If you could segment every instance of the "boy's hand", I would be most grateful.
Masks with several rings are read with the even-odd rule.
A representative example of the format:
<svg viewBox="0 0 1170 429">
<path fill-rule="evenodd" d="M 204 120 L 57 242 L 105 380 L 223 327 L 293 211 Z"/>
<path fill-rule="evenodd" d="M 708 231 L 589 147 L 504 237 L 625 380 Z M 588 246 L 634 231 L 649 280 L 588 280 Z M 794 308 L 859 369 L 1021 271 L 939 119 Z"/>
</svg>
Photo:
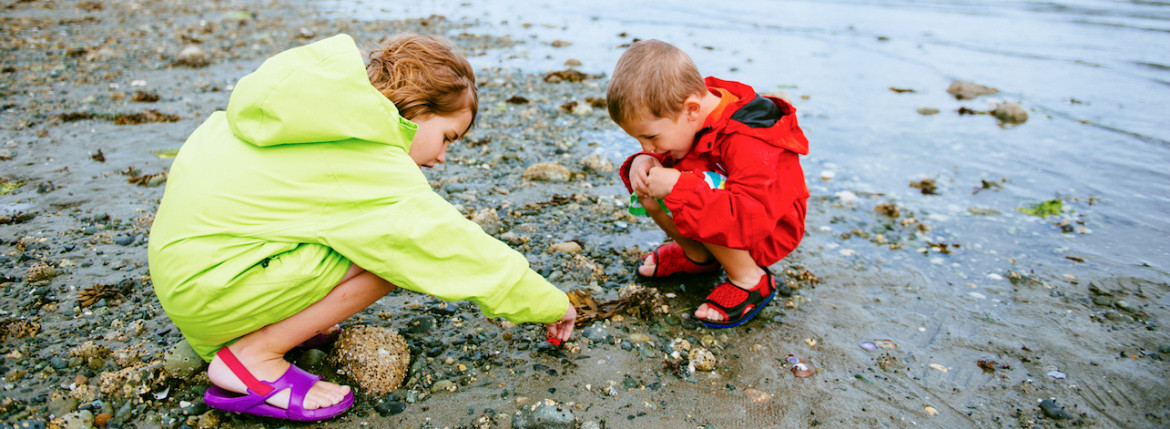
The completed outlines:
<svg viewBox="0 0 1170 429">
<path fill-rule="evenodd" d="M 658 166 L 650 169 L 648 173 L 647 180 L 649 190 L 647 195 L 656 198 L 665 198 L 671 191 L 681 176 L 681 172 L 677 169 Z"/>
<path fill-rule="evenodd" d="M 648 175 L 650 168 L 659 167 L 663 165 L 655 158 L 648 155 L 639 155 L 631 164 L 629 175 L 632 189 L 638 196 L 646 196 L 650 195 L 650 191 L 648 183 Z"/>
<path fill-rule="evenodd" d="M 575 308 L 570 304 L 566 313 L 561 319 L 553 323 L 545 324 L 550 341 L 554 338 L 560 342 L 567 341 L 571 335 L 577 315 Z"/>
</svg>

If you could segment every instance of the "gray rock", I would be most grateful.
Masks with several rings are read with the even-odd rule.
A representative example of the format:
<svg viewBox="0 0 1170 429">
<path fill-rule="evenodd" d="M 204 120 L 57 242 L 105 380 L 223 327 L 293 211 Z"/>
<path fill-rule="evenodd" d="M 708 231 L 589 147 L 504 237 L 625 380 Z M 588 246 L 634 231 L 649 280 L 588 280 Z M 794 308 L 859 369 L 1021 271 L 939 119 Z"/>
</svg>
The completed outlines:
<svg viewBox="0 0 1170 429">
<path fill-rule="evenodd" d="M 1115 304 L 1116 307 L 1128 313 L 1137 313 L 1139 310 L 1131 304 L 1126 301 L 1122 300 L 1118 300 Z"/>
<path fill-rule="evenodd" d="M 166 351 L 163 358 L 163 366 L 166 371 L 174 377 L 179 378 L 186 378 L 191 376 L 204 367 L 204 360 L 194 351 L 187 341 L 179 341 Z"/>
<path fill-rule="evenodd" d="M 514 428 L 523 429 L 572 429 L 576 427 L 576 419 L 572 413 L 567 407 L 563 407 L 551 399 L 546 399 L 535 404 L 523 406 L 515 415 L 512 422 Z"/>
<path fill-rule="evenodd" d="M 587 338 L 596 343 L 603 343 L 608 341 L 609 334 L 606 328 L 599 324 L 593 324 L 582 331 L 582 335 Z"/>
<path fill-rule="evenodd" d="M 1062 420 L 1075 418 L 1063 409 L 1063 407 L 1057 406 L 1054 398 L 1050 398 L 1042 401 L 1039 406 L 1044 415 L 1051 419 Z"/>
<path fill-rule="evenodd" d="M 76 410 L 78 406 L 78 402 L 75 398 L 62 396 L 50 400 L 46 407 L 46 412 L 51 416 L 64 416 Z"/>
</svg>

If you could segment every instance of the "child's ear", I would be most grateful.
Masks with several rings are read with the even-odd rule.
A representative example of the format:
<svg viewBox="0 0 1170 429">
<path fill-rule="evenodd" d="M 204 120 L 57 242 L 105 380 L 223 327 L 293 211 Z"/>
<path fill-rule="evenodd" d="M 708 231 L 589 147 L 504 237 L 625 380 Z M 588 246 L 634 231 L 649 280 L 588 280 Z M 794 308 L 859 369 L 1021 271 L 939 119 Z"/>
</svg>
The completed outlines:
<svg viewBox="0 0 1170 429">
<path fill-rule="evenodd" d="M 684 102 L 683 110 L 686 114 L 688 119 L 693 121 L 700 119 L 702 107 L 701 99 L 696 95 L 690 95 Z"/>
</svg>

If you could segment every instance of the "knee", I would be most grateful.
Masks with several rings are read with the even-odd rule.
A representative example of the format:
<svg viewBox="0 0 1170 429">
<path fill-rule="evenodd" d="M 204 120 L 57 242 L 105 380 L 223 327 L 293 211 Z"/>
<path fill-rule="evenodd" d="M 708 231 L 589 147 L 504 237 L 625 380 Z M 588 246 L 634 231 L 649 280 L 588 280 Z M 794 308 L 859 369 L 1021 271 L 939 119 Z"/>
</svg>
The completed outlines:
<svg viewBox="0 0 1170 429">
<path fill-rule="evenodd" d="M 662 213 L 666 213 L 658 199 L 651 197 L 639 197 L 639 202 L 644 209 L 648 215 L 653 215 Z"/>
</svg>

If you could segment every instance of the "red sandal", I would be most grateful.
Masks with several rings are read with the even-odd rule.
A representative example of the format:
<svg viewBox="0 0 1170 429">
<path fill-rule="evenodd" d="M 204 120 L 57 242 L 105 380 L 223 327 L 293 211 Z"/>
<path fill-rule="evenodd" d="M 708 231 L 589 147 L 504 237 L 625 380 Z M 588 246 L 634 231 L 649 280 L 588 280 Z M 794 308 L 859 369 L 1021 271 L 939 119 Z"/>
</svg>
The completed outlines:
<svg viewBox="0 0 1170 429">
<path fill-rule="evenodd" d="M 709 308 L 722 314 L 726 321 L 720 322 L 715 322 L 699 319 L 702 324 L 708 327 L 721 328 L 727 328 L 737 326 L 746 322 L 752 318 L 771 301 L 777 292 L 774 278 L 765 267 L 765 273 L 755 287 L 749 290 L 745 290 L 727 281 L 720 284 L 707 296 L 704 302 Z"/>
<path fill-rule="evenodd" d="M 715 260 L 703 264 L 695 263 L 688 258 L 680 245 L 676 242 L 671 242 L 660 246 L 652 252 L 655 260 L 655 266 L 654 273 L 650 276 L 643 276 L 639 270 L 635 269 L 640 277 L 659 278 L 669 277 L 678 274 L 695 274 L 713 272 L 720 269 L 721 265 Z M 647 258 L 643 257 L 643 261 Z"/>
</svg>

